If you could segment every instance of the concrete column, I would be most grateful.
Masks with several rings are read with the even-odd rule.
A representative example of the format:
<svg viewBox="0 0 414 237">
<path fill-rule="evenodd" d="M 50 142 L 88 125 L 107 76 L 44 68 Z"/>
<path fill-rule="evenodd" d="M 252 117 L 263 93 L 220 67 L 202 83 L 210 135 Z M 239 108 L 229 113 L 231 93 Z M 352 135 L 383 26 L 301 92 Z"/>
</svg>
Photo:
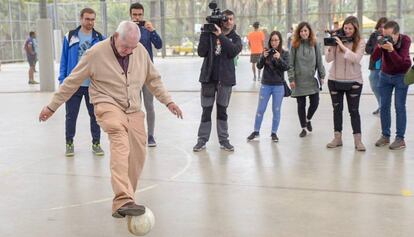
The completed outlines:
<svg viewBox="0 0 414 237">
<path fill-rule="evenodd" d="M 404 25 L 404 19 L 402 13 L 403 9 L 402 9 L 403 7 L 402 0 L 397 0 L 397 17 L 396 21 L 397 21 L 400 27 L 400 32 L 403 33 L 404 33 L 405 28 Z"/>
<path fill-rule="evenodd" d="M 54 12 L 53 11 L 54 15 L 53 13 L 54 22 L 54 28 L 55 30 L 59 29 L 59 27 L 58 22 L 59 24 L 58 17 L 58 7 L 57 0 L 54 0 L 53 2 L 54 6 L 53 4 L 54 8 L 53 6 Z"/>
<path fill-rule="evenodd" d="M 107 9 L 106 0 L 101 0 L 101 10 L 102 24 L 103 34 L 106 38 L 108 36 L 107 23 Z"/>
<path fill-rule="evenodd" d="M 52 34 L 52 20 L 47 18 L 46 0 L 40 0 L 39 8 L 40 14 L 40 19 L 37 20 L 37 30 L 36 34 L 38 39 L 39 49 L 38 55 L 39 63 L 39 73 L 40 87 L 40 91 L 44 92 L 49 91 L 55 91 L 55 75 L 53 57 L 53 47 L 50 47 L 53 45 Z"/>
<path fill-rule="evenodd" d="M 304 0 L 297 0 L 298 8 L 299 21 L 304 21 Z"/>
<path fill-rule="evenodd" d="M 362 33 L 363 25 L 363 11 L 364 9 L 363 0 L 358 0 L 357 5 L 357 17 L 359 22 L 359 26 Z"/>
<path fill-rule="evenodd" d="M 165 45 L 167 45 L 167 40 L 165 36 L 165 4 L 164 0 L 160 0 L 160 10 L 161 26 L 160 25 L 161 31 L 161 38 L 163 41 L 164 48 L 163 46 L 162 49 L 162 57 L 163 59 L 166 55 L 166 49 Z"/>
<path fill-rule="evenodd" d="M 53 33 L 54 45 L 54 49 L 55 61 L 56 63 L 60 63 L 62 47 L 62 34 L 61 30 L 54 30 Z"/>
<path fill-rule="evenodd" d="M 288 32 L 292 25 L 292 5 L 293 0 L 287 0 L 286 17 L 286 32 Z"/>
</svg>

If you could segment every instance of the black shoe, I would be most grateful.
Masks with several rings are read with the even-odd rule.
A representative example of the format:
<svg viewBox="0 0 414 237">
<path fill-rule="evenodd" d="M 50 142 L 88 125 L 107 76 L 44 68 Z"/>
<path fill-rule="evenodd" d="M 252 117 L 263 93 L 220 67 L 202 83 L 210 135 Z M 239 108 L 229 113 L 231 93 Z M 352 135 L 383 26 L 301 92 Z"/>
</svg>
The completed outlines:
<svg viewBox="0 0 414 237">
<path fill-rule="evenodd" d="M 129 216 L 139 216 L 144 214 L 145 212 L 145 206 L 134 204 L 136 203 L 131 202 L 126 204 L 125 204 L 112 214 L 113 217 L 116 218 L 123 218 L 128 215 Z"/>
<path fill-rule="evenodd" d="M 304 137 L 308 134 L 307 133 L 305 129 L 302 129 L 301 134 L 300 132 L 299 137 Z"/>
<path fill-rule="evenodd" d="M 259 138 L 259 132 L 255 132 L 257 131 L 253 132 L 247 137 L 247 141 L 251 141 L 257 139 L 255 138 Z"/>
<path fill-rule="evenodd" d="M 230 144 L 228 140 L 220 142 L 220 148 L 227 151 L 234 151 L 234 146 Z"/>
<path fill-rule="evenodd" d="M 308 121 L 306 125 L 307 130 L 310 132 L 312 132 L 313 128 L 312 129 L 311 121 Z"/>
<path fill-rule="evenodd" d="M 279 140 L 279 139 L 276 134 L 277 133 L 271 133 L 271 138 L 273 142 L 278 142 Z"/>
<path fill-rule="evenodd" d="M 156 147 L 157 146 L 156 142 L 154 138 L 154 136 L 150 135 L 148 137 L 148 147 Z"/>
<path fill-rule="evenodd" d="M 206 147 L 206 141 L 202 140 L 198 140 L 197 144 L 193 147 L 193 151 L 196 152 L 198 152 L 204 150 Z"/>
</svg>

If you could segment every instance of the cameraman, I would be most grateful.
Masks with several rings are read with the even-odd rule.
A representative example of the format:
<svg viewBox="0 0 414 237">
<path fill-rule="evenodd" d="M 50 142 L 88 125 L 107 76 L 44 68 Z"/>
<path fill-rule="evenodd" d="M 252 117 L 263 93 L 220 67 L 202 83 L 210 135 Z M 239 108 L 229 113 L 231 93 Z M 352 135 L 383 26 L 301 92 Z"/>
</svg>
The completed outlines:
<svg viewBox="0 0 414 237">
<path fill-rule="evenodd" d="M 371 88 L 377 100 L 378 106 L 378 108 L 372 113 L 375 115 L 379 114 L 380 110 L 380 104 L 379 87 L 378 89 L 379 81 L 379 74 L 381 67 L 381 61 L 380 59 L 376 61 L 372 60 L 372 55 L 378 43 L 378 39 L 382 37 L 383 35 L 383 28 L 385 24 L 388 20 L 386 17 L 381 17 L 377 22 L 376 27 L 375 25 L 375 30 L 370 36 L 368 41 L 366 45 L 365 51 L 366 53 L 371 55 L 370 59 L 369 68 L 370 71 L 369 78 Z"/>
<path fill-rule="evenodd" d="M 365 151 L 366 149 L 361 140 L 361 123 L 359 111 L 359 105 L 363 81 L 361 67 L 361 62 L 365 47 L 365 43 L 360 33 L 358 19 L 354 15 L 346 18 L 341 29 L 337 33 L 335 37 L 337 46 L 328 46 L 325 53 L 327 63 L 332 63 L 329 73 L 328 85 L 332 101 L 334 121 L 334 138 L 331 142 L 327 144 L 328 149 L 342 146 L 342 116 L 344 95 L 346 95 L 348 110 L 350 114 L 354 138 L 355 149 L 358 151 Z M 344 44 L 341 39 L 348 39 Z"/>
<path fill-rule="evenodd" d="M 242 44 L 240 36 L 234 31 L 234 14 L 231 10 L 226 10 L 221 13 L 228 18 L 223 22 L 221 27 L 215 25 L 215 32 L 201 32 L 198 48 L 198 55 L 204 58 L 199 79 L 201 86 L 201 105 L 203 110 L 201 119 L 201 123 L 198 132 L 198 143 L 193 147 L 193 151 L 197 152 L 205 149 L 205 145 L 209 139 L 212 125 L 211 119 L 211 115 L 216 96 L 217 112 L 217 131 L 221 149 L 228 151 L 234 151 L 234 147 L 230 143 L 228 139 L 227 107 L 228 107 L 232 89 L 236 82 L 234 59 L 242 50 Z"/>
<path fill-rule="evenodd" d="M 393 150 L 402 149 L 406 147 L 404 138 L 406 127 L 406 100 L 408 87 L 404 82 L 404 76 L 412 64 L 409 55 L 409 49 L 411 44 L 411 40 L 408 36 L 399 33 L 399 26 L 397 22 L 393 21 L 389 21 L 384 26 L 384 30 L 383 31 L 384 37 L 376 47 L 372 56 L 372 60 L 376 61 L 380 59 L 382 60 L 381 71 L 379 75 L 379 89 L 381 101 L 380 108 L 382 135 L 375 145 L 379 147 L 389 144 L 390 140 L 391 112 L 390 112 L 392 92 L 395 87 L 395 100 L 396 122 L 396 140 L 388 147 Z"/>
<path fill-rule="evenodd" d="M 130 7 L 130 16 L 132 21 L 138 24 L 141 34 L 140 43 L 144 46 L 153 62 L 153 58 L 152 43 L 156 49 L 162 49 L 162 41 L 151 22 L 142 20 L 144 19 L 144 8 L 142 4 L 138 3 L 133 3 Z M 153 103 L 154 97 L 149 91 L 145 85 L 142 88 L 142 92 L 145 109 L 147 118 L 148 138 L 148 147 L 156 147 L 156 142 L 154 136 L 155 119 L 154 102 Z"/>
</svg>

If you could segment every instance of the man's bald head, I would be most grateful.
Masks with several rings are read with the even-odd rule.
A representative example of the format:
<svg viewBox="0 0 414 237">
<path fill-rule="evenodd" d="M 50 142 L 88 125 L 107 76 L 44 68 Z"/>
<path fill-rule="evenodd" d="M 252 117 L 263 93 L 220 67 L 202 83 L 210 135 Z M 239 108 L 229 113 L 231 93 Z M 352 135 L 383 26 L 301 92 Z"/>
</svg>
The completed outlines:
<svg viewBox="0 0 414 237">
<path fill-rule="evenodd" d="M 139 42 L 141 36 L 139 28 L 137 24 L 131 21 L 123 21 L 118 25 L 115 35 L 114 33 L 115 41 L 115 46 L 119 54 L 124 57 L 132 53 L 132 50 L 136 48 L 136 47 Z"/>
</svg>

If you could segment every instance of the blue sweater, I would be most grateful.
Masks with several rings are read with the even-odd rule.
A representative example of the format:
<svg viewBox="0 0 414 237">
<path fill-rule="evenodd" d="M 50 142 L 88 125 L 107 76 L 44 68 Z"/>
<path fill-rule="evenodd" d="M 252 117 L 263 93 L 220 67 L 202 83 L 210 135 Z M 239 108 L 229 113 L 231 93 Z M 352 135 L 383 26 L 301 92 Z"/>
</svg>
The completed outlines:
<svg viewBox="0 0 414 237">
<path fill-rule="evenodd" d="M 78 33 L 80 29 L 80 25 L 78 28 L 67 33 L 64 38 L 61 58 L 60 65 L 60 74 L 58 79 L 60 84 L 62 84 L 64 80 L 72 71 L 78 63 L 79 40 Z M 92 46 L 106 38 L 93 29 L 92 34 Z"/>
<path fill-rule="evenodd" d="M 148 31 L 145 27 L 141 26 L 140 25 L 141 36 L 140 43 L 145 47 L 148 52 L 151 59 L 153 62 L 153 54 L 152 49 L 152 45 L 153 43 L 156 49 L 161 49 L 162 47 L 162 41 L 160 37 L 155 30 L 152 32 Z"/>
</svg>

